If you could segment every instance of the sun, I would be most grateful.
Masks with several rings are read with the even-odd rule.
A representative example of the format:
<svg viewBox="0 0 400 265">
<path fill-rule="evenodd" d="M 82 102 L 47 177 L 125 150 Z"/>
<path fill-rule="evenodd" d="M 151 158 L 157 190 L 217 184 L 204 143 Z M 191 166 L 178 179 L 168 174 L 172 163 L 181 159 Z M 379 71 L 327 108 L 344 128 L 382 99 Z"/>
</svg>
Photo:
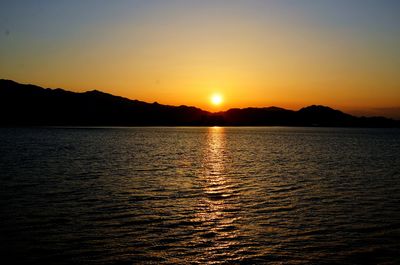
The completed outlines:
<svg viewBox="0 0 400 265">
<path fill-rule="evenodd" d="M 221 95 L 219 94 L 213 94 L 211 97 L 211 103 L 216 106 L 220 105 L 222 103 L 223 99 Z"/>
</svg>

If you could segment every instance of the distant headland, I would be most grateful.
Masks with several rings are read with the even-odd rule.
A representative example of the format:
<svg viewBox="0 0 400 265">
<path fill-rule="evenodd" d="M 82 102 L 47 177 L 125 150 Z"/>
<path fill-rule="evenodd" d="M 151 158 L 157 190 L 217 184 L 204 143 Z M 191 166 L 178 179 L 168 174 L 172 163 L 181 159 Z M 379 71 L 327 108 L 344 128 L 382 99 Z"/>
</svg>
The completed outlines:
<svg viewBox="0 0 400 265">
<path fill-rule="evenodd" d="M 78 93 L 59 89 L 42 88 L 34 85 L 20 84 L 15 81 L 0 79 L 0 126 L 144 126 L 274 126 L 310 126 L 333 127 L 400 127 L 400 121 L 382 117 L 358 117 L 324 106 L 314 105 L 303 108 L 297 111 L 289 110 L 277 107 L 230 109 L 226 111 L 213 113 L 192 106 L 172 106 L 155 103 L 148 103 L 112 95 L 95 90 L 82 93 Z"/>
</svg>

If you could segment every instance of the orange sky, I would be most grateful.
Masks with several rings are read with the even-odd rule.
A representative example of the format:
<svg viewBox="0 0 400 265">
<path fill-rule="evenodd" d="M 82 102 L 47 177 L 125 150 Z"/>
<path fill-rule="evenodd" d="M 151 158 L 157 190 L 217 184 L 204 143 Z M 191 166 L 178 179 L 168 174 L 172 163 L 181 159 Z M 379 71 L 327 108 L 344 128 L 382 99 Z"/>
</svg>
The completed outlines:
<svg viewBox="0 0 400 265">
<path fill-rule="evenodd" d="M 136 1 L 115 3 L 99 2 L 94 6 L 77 0 L 66 3 L 51 1 L 38 1 L 42 4 L 25 4 L 21 6 L 10 1 L 1 4 L 0 14 L 3 19 L 0 23 L 0 66 L 1 78 L 12 79 L 18 82 L 36 84 L 46 87 L 60 87 L 75 91 L 83 91 L 95 89 L 133 99 L 172 105 L 192 105 L 208 110 L 217 111 L 235 107 L 259 107 L 272 105 L 293 109 L 312 104 L 322 104 L 358 114 L 400 116 L 400 33 L 399 4 L 389 1 L 368 2 L 362 5 L 355 1 L 337 1 L 324 4 L 306 1 L 186 1 Z M 217 92 L 224 96 L 224 103 L 218 107 L 211 106 L 210 95 Z"/>
</svg>

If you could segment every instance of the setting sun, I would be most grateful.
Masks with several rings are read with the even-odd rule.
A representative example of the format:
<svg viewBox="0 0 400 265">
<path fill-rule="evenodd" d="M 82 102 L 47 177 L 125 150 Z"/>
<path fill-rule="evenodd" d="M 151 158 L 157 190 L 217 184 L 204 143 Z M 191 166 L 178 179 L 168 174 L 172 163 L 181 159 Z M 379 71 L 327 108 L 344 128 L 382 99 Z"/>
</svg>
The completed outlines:
<svg viewBox="0 0 400 265">
<path fill-rule="evenodd" d="M 216 106 L 221 104 L 223 100 L 222 96 L 219 94 L 214 94 L 211 96 L 211 100 L 212 104 Z"/>
</svg>

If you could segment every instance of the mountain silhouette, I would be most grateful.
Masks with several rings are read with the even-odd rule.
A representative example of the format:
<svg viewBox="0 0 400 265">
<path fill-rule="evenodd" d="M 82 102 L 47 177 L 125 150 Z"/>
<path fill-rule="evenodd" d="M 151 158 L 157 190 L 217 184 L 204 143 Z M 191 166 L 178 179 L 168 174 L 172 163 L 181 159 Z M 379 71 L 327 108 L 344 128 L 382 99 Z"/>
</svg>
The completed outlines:
<svg viewBox="0 0 400 265">
<path fill-rule="evenodd" d="M 43 88 L 38 86 L 21 84 L 10 80 L 0 79 L 0 126 L 207 126 L 214 125 L 237 126 L 310 126 L 351 127 L 400 127 L 400 121 L 379 117 L 356 117 L 328 107 L 315 105 L 303 108 L 298 111 L 288 110 L 276 107 L 258 108 L 230 109 L 224 112 L 213 113 L 189 106 L 172 106 L 155 103 L 148 103 L 116 96 L 95 90 L 81 93 L 67 91 L 59 88 L 55 89 Z"/>
</svg>

